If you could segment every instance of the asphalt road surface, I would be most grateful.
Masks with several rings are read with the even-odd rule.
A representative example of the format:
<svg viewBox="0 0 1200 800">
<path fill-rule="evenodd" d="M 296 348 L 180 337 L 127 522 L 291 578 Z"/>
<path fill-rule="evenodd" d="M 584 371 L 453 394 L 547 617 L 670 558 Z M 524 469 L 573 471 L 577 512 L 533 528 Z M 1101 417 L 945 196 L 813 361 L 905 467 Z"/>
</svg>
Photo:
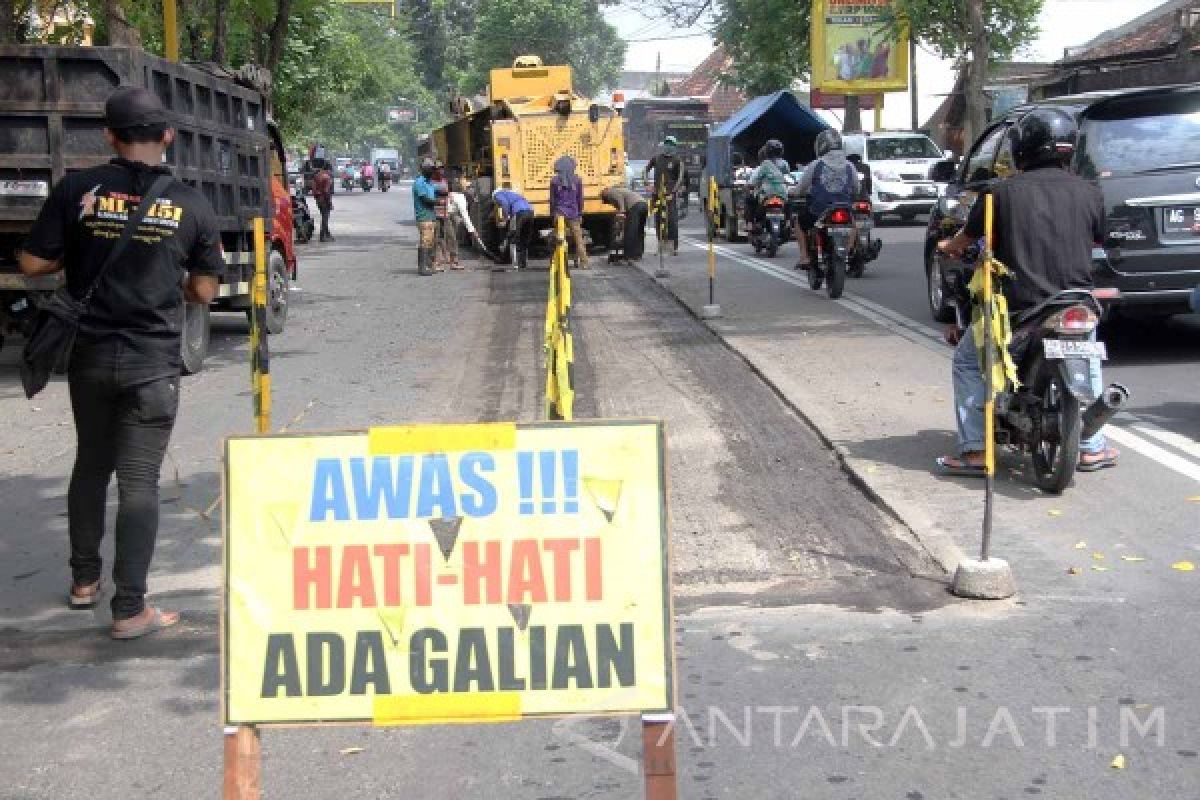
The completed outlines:
<svg viewBox="0 0 1200 800">
<path fill-rule="evenodd" d="M 709 329 L 688 312 L 705 293 L 703 249 L 687 243 L 664 287 L 638 269 L 600 266 L 574 280 L 577 417 L 661 417 L 667 423 L 678 664 L 680 798 L 940 799 L 1193 797 L 1200 793 L 1196 576 L 1166 566 L 1189 556 L 1200 561 L 1198 480 L 1142 454 L 1060 499 L 1032 497 L 1016 476 L 1002 485 L 1004 549 L 1022 581 L 1018 599 L 992 605 L 959 601 L 946 592 L 948 555 L 971 540 L 945 533 L 956 504 L 974 501 L 964 486 L 930 487 L 918 463 L 944 445 L 948 418 L 912 427 L 943 357 L 869 308 L 830 304 L 735 245 L 719 260 L 725 319 Z M 251 428 L 245 321 L 221 319 L 206 371 L 184 382 L 184 403 L 163 479 L 163 526 L 151 584 L 155 602 L 184 611 L 184 625 L 141 642 L 112 643 L 104 634 L 107 615 L 65 611 L 65 481 L 74 447 L 64 385 L 56 384 L 32 404 L 21 397 L 11 350 L 0 353 L 0 492 L 6 513 L 0 560 L 0 799 L 213 797 L 220 780 L 218 617 L 220 580 L 219 445 L 223 436 Z M 472 259 L 468 273 L 416 277 L 407 184 L 387 194 L 338 194 L 333 244 L 305 246 L 287 331 L 272 340 L 276 430 L 313 431 L 405 422 L 539 419 L 542 400 L 541 341 L 547 272 L 497 272 Z M 487 726 L 265 730 L 263 737 L 266 798 L 627 798 L 640 796 L 638 725 L 625 718 L 578 718 Z M 900 274 L 919 277 L 915 228 L 888 230 L 884 258 L 852 290 L 902 314 L 912 296 Z M 1195 413 L 1195 360 L 1155 364 L 1138 366 L 1178 376 L 1157 405 L 1177 404 L 1181 420 Z M 857 350 L 887 361 L 875 380 L 854 358 Z M 885 397 L 890 382 L 913 382 L 912 398 Z M 1165 412 L 1154 429 L 1187 435 Z M 1181 461 L 1200 464 L 1186 448 L 1171 449 Z"/>
</svg>

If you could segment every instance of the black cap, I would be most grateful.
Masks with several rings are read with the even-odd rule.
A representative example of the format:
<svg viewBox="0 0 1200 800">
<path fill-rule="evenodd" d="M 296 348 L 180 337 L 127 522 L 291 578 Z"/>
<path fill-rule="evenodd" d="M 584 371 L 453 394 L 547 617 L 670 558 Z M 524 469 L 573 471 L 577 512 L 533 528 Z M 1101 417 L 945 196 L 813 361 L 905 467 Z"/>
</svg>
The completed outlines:
<svg viewBox="0 0 1200 800">
<path fill-rule="evenodd" d="M 116 130 L 142 126 L 161 125 L 167 123 L 167 113 L 158 97 L 150 91 L 139 87 L 125 86 L 117 89 L 109 96 L 105 106 L 105 123 L 108 128 Z"/>
</svg>

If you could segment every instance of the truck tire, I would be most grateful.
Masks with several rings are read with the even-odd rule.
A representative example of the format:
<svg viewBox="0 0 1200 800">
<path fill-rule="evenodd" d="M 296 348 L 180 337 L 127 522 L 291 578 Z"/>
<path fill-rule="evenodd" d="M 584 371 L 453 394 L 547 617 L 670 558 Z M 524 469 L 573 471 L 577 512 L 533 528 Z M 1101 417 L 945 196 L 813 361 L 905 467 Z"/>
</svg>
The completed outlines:
<svg viewBox="0 0 1200 800">
<path fill-rule="evenodd" d="M 276 250 L 272 250 L 269 255 L 267 270 L 267 288 L 266 325 L 268 333 L 274 335 L 281 334 L 284 330 L 288 312 L 288 305 L 290 284 L 286 262 L 282 253 Z"/>
<path fill-rule="evenodd" d="M 184 307 L 181 342 L 181 352 L 184 374 L 189 375 L 198 373 L 203 367 L 203 363 L 207 355 L 210 339 L 210 309 L 208 305 L 186 303 Z"/>
</svg>

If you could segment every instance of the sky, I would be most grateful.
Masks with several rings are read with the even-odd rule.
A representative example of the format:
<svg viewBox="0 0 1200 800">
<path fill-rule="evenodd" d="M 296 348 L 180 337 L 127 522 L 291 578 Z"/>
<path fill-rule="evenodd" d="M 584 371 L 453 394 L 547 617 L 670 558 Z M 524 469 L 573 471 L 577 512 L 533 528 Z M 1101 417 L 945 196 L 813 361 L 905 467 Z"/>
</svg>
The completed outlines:
<svg viewBox="0 0 1200 800">
<path fill-rule="evenodd" d="M 1061 58 L 1066 47 L 1082 44 L 1111 28 L 1119 26 L 1162 4 L 1165 0 L 1047 0 L 1040 19 L 1041 36 L 1027 50 L 1018 55 L 1019 60 L 1052 61 Z M 627 3 L 604 13 L 629 44 L 626 57 L 626 70 L 653 71 L 660 56 L 663 72 L 686 72 L 695 67 L 712 50 L 712 40 L 702 27 L 690 30 L 679 29 L 668 22 L 648 19 Z M 952 65 L 933 54 L 919 49 L 917 61 L 919 92 L 919 113 L 922 122 L 930 116 L 953 86 L 955 77 Z M 884 127 L 907 128 L 910 123 L 910 102 L 907 93 L 894 93 L 887 96 L 884 112 Z M 869 124 L 870 114 L 865 114 L 863 122 Z"/>
</svg>

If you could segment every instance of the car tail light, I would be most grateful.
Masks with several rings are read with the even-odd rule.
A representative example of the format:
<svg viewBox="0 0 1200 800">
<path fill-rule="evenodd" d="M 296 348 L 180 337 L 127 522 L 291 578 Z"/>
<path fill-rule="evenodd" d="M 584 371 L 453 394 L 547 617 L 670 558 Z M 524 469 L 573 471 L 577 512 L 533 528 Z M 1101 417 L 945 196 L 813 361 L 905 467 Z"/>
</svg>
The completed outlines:
<svg viewBox="0 0 1200 800">
<path fill-rule="evenodd" d="M 858 213 L 871 213 L 872 209 L 871 203 L 867 201 L 859 201 L 854 203 L 854 211 Z"/>
<path fill-rule="evenodd" d="M 1074 305 L 1055 313 L 1048 318 L 1044 324 L 1045 328 L 1068 334 L 1089 333 L 1095 329 L 1098 323 L 1098 317 L 1092 310 L 1082 305 Z"/>
<path fill-rule="evenodd" d="M 830 213 L 829 220 L 830 223 L 836 225 L 847 225 L 852 223 L 852 218 L 850 212 L 843 208 L 837 208 Z"/>
</svg>

